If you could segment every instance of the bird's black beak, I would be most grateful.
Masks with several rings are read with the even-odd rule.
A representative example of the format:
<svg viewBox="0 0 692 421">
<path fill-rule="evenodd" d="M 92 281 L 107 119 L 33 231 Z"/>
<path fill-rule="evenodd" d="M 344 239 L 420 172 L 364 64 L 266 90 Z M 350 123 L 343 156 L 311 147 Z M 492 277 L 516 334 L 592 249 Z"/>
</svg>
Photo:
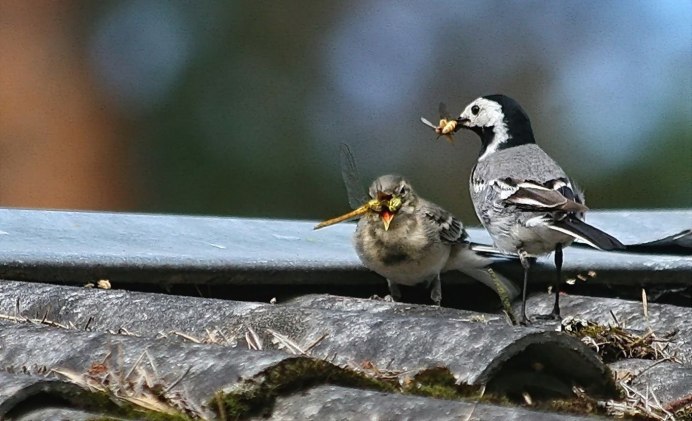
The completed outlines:
<svg viewBox="0 0 692 421">
<path fill-rule="evenodd" d="M 468 124 L 470 121 L 470 119 L 460 117 L 456 119 L 456 122 L 457 124 L 454 130 L 454 132 L 457 132 L 459 129 L 464 128 L 468 128 Z"/>
</svg>

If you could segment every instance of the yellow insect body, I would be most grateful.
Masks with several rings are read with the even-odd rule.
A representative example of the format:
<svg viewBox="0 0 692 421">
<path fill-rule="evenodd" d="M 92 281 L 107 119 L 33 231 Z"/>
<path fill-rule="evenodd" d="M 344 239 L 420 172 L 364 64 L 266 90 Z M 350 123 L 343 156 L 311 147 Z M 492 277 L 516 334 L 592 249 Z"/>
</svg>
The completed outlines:
<svg viewBox="0 0 692 421">
<path fill-rule="evenodd" d="M 453 140 L 453 135 L 455 131 L 458 124 L 456 120 L 450 117 L 448 112 L 444 103 L 440 103 L 439 108 L 440 115 L 440 119 L 438 125 L 436 126 L 421 116 L 421 121 L 427 126 L 433 129 L 438 136 L 444 136 L 451 143 Z"/>
<path fill-rule="evenodd" d="M 436 132 L 437 132 L 442 135 L 448 135 L 451 133 L 453 133 L 456 128 L 457 124 L 457 120 L 448 120 L 443 118 L 440 121 L 438 128 L 436 128 Z"/>
</svg>

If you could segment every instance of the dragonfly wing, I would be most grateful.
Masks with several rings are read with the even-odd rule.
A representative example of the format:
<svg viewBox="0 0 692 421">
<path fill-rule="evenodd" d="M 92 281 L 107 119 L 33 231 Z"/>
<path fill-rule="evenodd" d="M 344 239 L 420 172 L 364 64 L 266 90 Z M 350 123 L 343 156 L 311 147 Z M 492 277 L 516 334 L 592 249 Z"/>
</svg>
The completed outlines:
<svg viewBox="0 0 692 421">
<path fill-rule="evenodd" d="M 360 208 L 368 199 L 362 184 L 354 156 L 348 144 L 342 143 L 340 149 L 340 155 L 342 176 L 347 192 L 350 205 L 352 209 Z"/>
<path fill-rule="evenodd" d="M 444 102 L 440 102 L 438 108 L 439 114 L 441 119 L 451 120 L 452 118 L 445 103 Z"/>
<path fill-rule="evenodd" d="M 428 120 L 423 117 L 420 118 L 421 122 L 427 126 L 433 129 L 437 129 L 437 126 L 433 124 Z"/>
</svg>

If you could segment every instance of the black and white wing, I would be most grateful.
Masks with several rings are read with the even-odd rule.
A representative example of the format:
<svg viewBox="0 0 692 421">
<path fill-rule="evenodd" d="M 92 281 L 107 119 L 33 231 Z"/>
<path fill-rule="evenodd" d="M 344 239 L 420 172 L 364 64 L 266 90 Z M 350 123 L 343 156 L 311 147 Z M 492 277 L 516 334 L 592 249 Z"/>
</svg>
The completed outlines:
<svg viewBox="0 0 692 421">
<path fill-rule="evenodd" d="M 489 185 L 498 193 L 501 200 L 506 204 L 514 205 L 520 210 L 532 212 L 548 212 L 545 221 L 548 228 L 574 237 L 598 249 L 609 250 L 624 249 L 624 245 L 620 241 L 608 234 L 582 221 L 584 213 L 589 209 L 584 205 L 582 195 L 567 178 L 558 178 L 542 183 L 530 180 L 523 180 L 510 178 L 492 180 Z"/>
<path fill-rule="evenodd" d="M 569 179 L 561 178 L 550 180 L 544 183 L 528 180 L 522 180 L 509 178 L 492 180 L 489 185 L 498 192 L 501 200 L 506 203 L 514 205 L 523 210 L 532 211 L 558 211 L 568 213 L 583 213 L 589 209 L 584 205 L 580 193 L 575 191 Z"/>
</svg>

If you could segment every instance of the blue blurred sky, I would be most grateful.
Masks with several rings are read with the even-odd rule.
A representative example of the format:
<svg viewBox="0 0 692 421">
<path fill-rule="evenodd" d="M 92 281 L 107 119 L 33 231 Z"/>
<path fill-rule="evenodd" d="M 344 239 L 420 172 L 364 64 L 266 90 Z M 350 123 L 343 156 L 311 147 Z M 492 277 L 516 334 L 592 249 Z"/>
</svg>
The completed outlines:
<svg viewBox="0 0 692 421">
<path fill-rule="evenodd" d="M 524 105 L 533 121 L 538 141 L 576 178 L 591 183 L 638 161 L 662 147 L 658 135 L 662 130 L 692 124 L 692 1 L 480 1 L 390 2 L 378 0 L 325 4 L 312 10 L 309 2 L 265 7 L 243 2 L 229 5 L 213 2 L 126 1 L 109 3 L 90 25 L 87 47 L 90 66 L 103 91 L 122 114 L 134 121 L 147 121 L 181 98 L 181 92 L 194 80 L 195 93 L 184 98 L 192 103 L 183 118 L 193 120 L 194 140 L 213 161 L 246 159 L 258 163 L 307 159 L 327 166 L 329 182 L 338 182 L 338 143 L 351 143 L 363 172 L 369 179 L 385 172 L 402 172 L 437 201 L 451 201 L 450 195 L 466 194 L 466 178 L 479 147 L 477 140 L 467 134 L 451 146 L 435 138 L 418 120 L 421 115 L 435 120 L 439 101 L 446 102 L 451 113 L 459 113 L 468 102 L 483 94 L 506 93 Z M 284 163 L 275 168 L 277 178 L 299 168 Z M 293 157 L 287 142 L 303 142 Z M 692 157 L 691 142 L 685 142 L 681 153 Z"/>
<path fill-rule="evenodd" d="M 525 61 L 536 61 L 536 74 L 546 73 L 535 99 L 560 113 L 529 108 L 534 124 L 540 126 L 556 125 L 579 133 L 567 137 L 577 140 L 587 156 L 601 161 L 603 170 L 634 159 L 646 149 L 663 113 L 680 112 L 680 116 L 667 119 L 671 124 L 689 123 L 692 116 L 691 82 L 692 68 L 692 1 L 637 2 L 495 2 L 492 8 L 484 1 L 458 3 L 453 1 L 429 4 L 381 2 L 362 3 L 360 8 L 350 10 L 331 31 L 323 50 L 330 86 L 315 95 L 341 99 L 326 120 L 337 119 L 340 114 L 352 115 L 354 125 L 362 124 L 365 132 L 373 130 L 384 121 L 395 121 L 420 109 L 423 101 L 435 95 L 462 110 L 464 104 L 478 95 L 493 93 L 502 89 L 515 70 L 532 66 Z M 423 93 L 433 80 L 447 81 L 451 90 Z M 459 53 L 468 61 L 465 74 L 452 68 L 459 57 L 445 58 Z M 317 127 L 320 139 L 329 137 L 330 128 Z M 428 104 L 428 115 L 435 110 L 432 99 Z M 564 130 L 549 131 L 555 136 Z M 368 118 L 376 113 L 380 118 Z"/>
</svg>

